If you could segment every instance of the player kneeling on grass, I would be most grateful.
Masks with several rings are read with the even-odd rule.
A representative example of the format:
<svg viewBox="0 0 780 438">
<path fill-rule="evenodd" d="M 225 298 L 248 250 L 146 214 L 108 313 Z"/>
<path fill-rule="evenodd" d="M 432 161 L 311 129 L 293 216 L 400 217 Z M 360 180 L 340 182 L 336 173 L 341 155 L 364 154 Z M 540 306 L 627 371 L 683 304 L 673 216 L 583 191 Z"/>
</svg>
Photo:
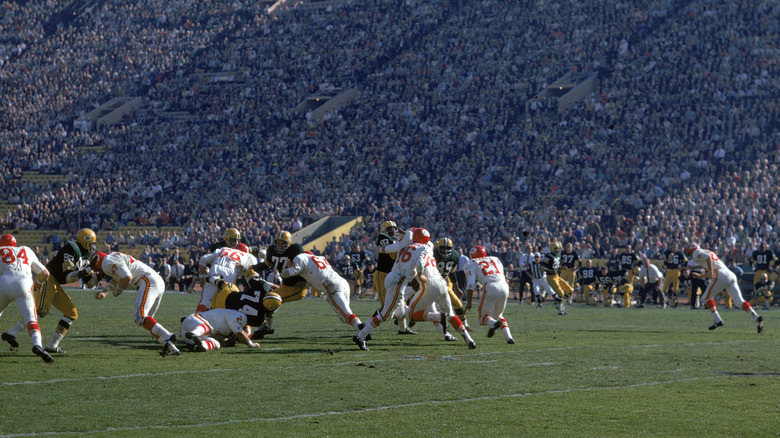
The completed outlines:
<svg viewBox="0 0 780 438">
<path fill-rule="evenodd" d="M 246 345 L 250 348 L 259 348 L 259 344 L 250 340 L 247 329 L 248 320 L 247 315 L 236 310 L 228 309 L 214 309 L 205 312 L 190 314 L 182 321 L 181 333 L 188 348 L 192 351 L 201 352 L 220 348 L 220 342 L 214 337 L 223 338 L 235 336 L 238 342 Z"/>
</svg>

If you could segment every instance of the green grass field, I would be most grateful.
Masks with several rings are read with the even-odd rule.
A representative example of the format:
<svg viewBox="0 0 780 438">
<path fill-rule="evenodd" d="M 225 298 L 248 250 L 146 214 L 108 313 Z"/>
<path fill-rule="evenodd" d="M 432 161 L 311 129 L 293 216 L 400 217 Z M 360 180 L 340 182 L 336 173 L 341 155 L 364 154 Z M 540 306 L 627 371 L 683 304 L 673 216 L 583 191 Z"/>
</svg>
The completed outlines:
<svg viewBox="0 0 780 438">
<path fill-rule="evenodd" d="M 475 327 L 476 350 L 468 350 L 464 342 L 443 342 L 429 323 L 415 325 L 418 336 L 399 336 L 390 320 L 374 332 L 369 352 L 360 351 L 350 340 L 354 330 L 339 321 L 325 300 L 312 299 L 285 304 L 276 315 L 276 334 L 262 341 L 260 351 L 241 346 L 203 353 L 182 352 L 181 357 L 159 357 L 160 347 L 148 332 L 132 323 L 133 291 L 98 302 L 89 291 L 69 290 L 81 314 L 61 345 L 69 354 L 55 356 L 54 364 L 45 364 L 31 352 L 30 339 L 22 332 L 19 349 L 12 351 L 5 342 L 0 347 L 1 402 L 0 436 L 223 436 L 227 437 L 290 436 L 444 436 L 469 437 L 554 436 L 588 437 L 641 436 L 678 437 L 766 437 L 780 434 L 780 373 L 777 310 L 764 311 L 767 329 L 759 336 L 749 315 L 737 310 L 721 311 L 726 326 L 712 332 L 707 330 L 712 320 L 707 310 L 645 308 L 639 309 L 568 307 L 568 316 L 557 316 L 552 305 L 539 309 L 511 301 L 505 314 L 518 344 L 507 345 L 500 333 L 488 340 L 486 327 Z M 195 309 L 197 296 L 167 293 L 156 320 L 178 334 L 180 318 Z M 355 300 L 352 309 L 365 320 L 374 312 L 375 300 Z M 60 315 L 55 311 L 40 321 L 46 343 Z M 8 329 L 19 316 L 14 304 L 4 313 L 0 329 Z"/>
</svg>

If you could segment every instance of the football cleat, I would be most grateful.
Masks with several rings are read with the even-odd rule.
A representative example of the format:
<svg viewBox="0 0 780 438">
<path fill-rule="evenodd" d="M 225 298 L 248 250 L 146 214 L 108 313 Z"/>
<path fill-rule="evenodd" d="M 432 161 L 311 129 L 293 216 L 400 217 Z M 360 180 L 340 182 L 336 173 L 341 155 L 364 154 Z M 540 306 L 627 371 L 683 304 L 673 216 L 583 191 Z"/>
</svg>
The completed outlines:
<svg viewBox="0 0 780 438">
<path fill-rule="evenodd" d="M 365 340 L 360 339 L 357 335 L 354 335 L 352 339 L 352 340 L 360 349 L 365 351 L 369 351 L 369 349 L 366 344 Z"/>
<path fill-rule="evenodd" d="M 500 320 L 497 320 L 493 325 L 488 331 L 487 336 L 489 338 L 494 336 L 496 330 L 500 328 L 502 324 Z"/>
<path fill-rule="evenodd" d="M 457 338 L 449 333 L 444 333 L 444 340 L 447 341 L 457 341 Z"/>
<path fill-rule="evenodd" d="M 724 325 L 723 321 L 717 321 L 719 322 L 714 322 L 709 328 L 709 330 L 715 330 L 715 329 Z"/>
<path fill-rule="evenodd" d="M 757 331 L 759 334 L 763 332 L 763 323 L 764 319 L 763 316 L 759 316 L 756 320 L 757 326 Z"/>
<path fill-rule="evenodd" d="M 260 329 L 252 334 L 251 339 L 252 340 L 258 340 L 263 339 L 265 335 L 270 335 L 274 334 L 275 331 L 272 329 L 268 329 L 264 324 Z"/>
<path fill-rule="evenodd" d="M 186 338 L 193 342 L 194 346 L 193 350 L 196 352 L 203 352 L 207 351 L 207 350 L 201 337 L 196 335 L 192 332 L 188 332 L 184 334 Z"/>
<path fill-rule="evenodd" d="M 512 338 L 508 338 L 507 340 L 507 344 L 515 345 L 514 344 L 516 343 L 514 339 Z"/>
<path fill-rule="evenodd" d="M 467 344 L 469 349 L 476 349 L 477 346 L 475 342 L 473 341 L 469 341 Z"/>
<path fill-rule="evenodd" d="M 559 310 L 558 313 L 558 315 L 562 316 L 568 314 L 564 311 L 566 310 Z"/>
<path fill-rule="evenodd" d="M 20 346 L 19 345 L 15 337 L 9 333 L 3 332 L 1 336 L 1 339 L 6 342 L 13 348 L 17 348 Z"/>
<path fill-rule="evenodd" d="M 37 345 L 32 347 L 32 352 L 42 358 L 44 362 L 49 363 L 55 362 L 54 361 L 52 357 L 52 356 L 39 346 L 38 347 Z"/>
<path fill-rule="evenodd" d="M 407 330 L 399 331 L 398 330 L 398 334 L 401 335 L 415 335 L 419 334 L 417 332 L 410 329 L 405 329 Z"/>
<path fill-rule="evenodd" d="M 177 338 L 175 334 L 172 334 L 170 338 L 165 342 L 164 347 L 162 351 L 160 351 L 160 355 L 163 357 L 170 355 L 176 355 L 176 356 L 180 355 L 180 351 L 178 349 L 175 345 L 175 342 Z"/>
<path fill-rule="evenodd" d="M 49 353 L 66 354 L 67 354 L 67 351 L 58 346 L 58 347 L 53 348 L 45 347 L 44 350 Z"/>
</svg>

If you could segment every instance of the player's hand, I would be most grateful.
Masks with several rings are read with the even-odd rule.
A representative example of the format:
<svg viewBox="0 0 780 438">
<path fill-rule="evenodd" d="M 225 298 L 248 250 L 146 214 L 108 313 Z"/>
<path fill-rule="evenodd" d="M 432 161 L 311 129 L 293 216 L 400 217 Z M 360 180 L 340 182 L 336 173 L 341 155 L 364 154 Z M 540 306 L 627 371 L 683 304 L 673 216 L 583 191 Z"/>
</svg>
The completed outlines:
<svg viewBox="0 0 780 438">
<path fill-rule="evenodd" d="M 284 266 L 285 268 L 289 268 L 293 266 L 294 265 L 292 260 L 288 259 L 287 259 Z"/>
<path fill-rule="evenodd" d="M 250 342 L 248 345 L 249 348 L 260 348 L 260 347 L 259 343 L 255 342 Z"/>
<path fill-rule="evenodd" d="M 425 275 L 421 274 L 420 274 L 418 278 L 419 278 L 419 283 L 422 284 L 426 284 L 428 281 L 427 277 Z"/>
<path fill-rule="evenodd" d="M 107 294 L 108 293 L 104 290 L 102 290 L 95 293 L 95 298 L 99 300 L 106 298 Z"/>
<path fill-rule="evenodd" d="M 279 288 L 280 286 L 279 284 L 269 283 L 268 284 L 271 290 Z"/>
</svg>

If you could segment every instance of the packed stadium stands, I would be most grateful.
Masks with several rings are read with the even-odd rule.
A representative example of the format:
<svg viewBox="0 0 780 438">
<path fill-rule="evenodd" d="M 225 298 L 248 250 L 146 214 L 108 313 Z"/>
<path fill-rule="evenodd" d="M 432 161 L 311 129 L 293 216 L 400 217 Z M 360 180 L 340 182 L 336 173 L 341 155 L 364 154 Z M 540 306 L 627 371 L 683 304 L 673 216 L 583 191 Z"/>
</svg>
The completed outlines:
<svg viewBox="0 0 780 438">
<path fill-rule="evenodd" d="M 434 236 L 451 236 L 460 249 L 479 243 L 498 255 L 518 250 L 527 239 L 538 245 L 576 231 L 580 248 L 631 244 L 648 255 L 657 255 L 672 240 L 696 240 L 722 254 L 743 261 L 762 239 L 777 249 L 780 217 L 777 177 L 780 160 L 779 102 L 780 6 L 768 0 L 730 2 L 655 0 L 644 2 L 601 1 L 533 2 L 478 0 L 329 1 L 310 7 L 290 1 L 270 15 L 264 1 L 92 1 L 75 21 L 62 21 L 63 1 L 3 1 L 8 14 L 0 19 L 0 124 L 0 176 L 3 230 L 54 230 L 64 238 L 84 225 L 103 232 L 130 226 L 178 230 L 194 248 L 216 239 L 221 229 L 234 226 L 261 244 L 299 218 L 306 225 L 325 215 L 365 215 L 363 228 L 343 238 L 371 244 L 380 222 L 391 218 L 403 226 L 426 226 Z M 598 73 L 599 89 L 560 115 L 548 101 L 525 110 L 527 100 L 568 72 Z M 291 113 L 292 107 L 323 86 L 358 87 L 360 97 L 320 121 Z M 111 98 L 141 97 L 140 107 L 109 126 L 85 123 L 85 115 Z"/>
</svg>

